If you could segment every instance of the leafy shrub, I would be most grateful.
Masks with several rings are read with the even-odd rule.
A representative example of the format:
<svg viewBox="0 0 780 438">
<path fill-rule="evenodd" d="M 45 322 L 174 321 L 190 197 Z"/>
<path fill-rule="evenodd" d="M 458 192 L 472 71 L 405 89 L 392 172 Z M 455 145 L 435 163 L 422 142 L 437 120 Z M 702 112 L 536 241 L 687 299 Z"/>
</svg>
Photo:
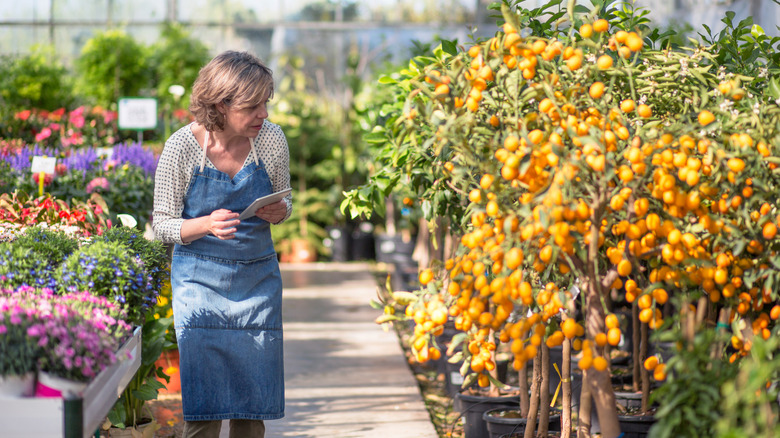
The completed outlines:
<svg viewBox="0 0 780 438">
<path fill-rule="evenodd" d="M 167 273 L 167 266 L 168 262 L 164 245 L 159 240 L 150 240 L 144 237 L 141 231 L 134 228 L 116 226 L 109 229 L 103 234 L 102 239 L 107 242 L 113 242 L 122 244 L 129 248 L 135 254 L 140 258 L 145 269 L 151 278 L 151 287 L 155 290 L 160 290 Z"/>
<path fill-rule="evenodd" d="M 148 87 L 149 77 L 146 64 L 147 56 L 147 48 L 138 42 L 131 36 L 120 30 L 108 30 L 95 36 L 86 42 L 76 63 L 79 79 L 76 90 L 93 99 L 100 105 L 107 106 L 118 101 L 121 96 L 138 96 L 143 88 Z"/>
<path fill-rule="evenodd" d="M 66 259 L 57 272 L 57 286 L 60 293 L 74 292 L 88 290 L 94 295 L 103 296 L 124 306 L 128 313 L 128 321 L 135 326 L 144 322 L 144 315 L 156 302 L 157 291 L 153 289 L 150 276 L 145 269 L 139 256 L 134 256 L 128 247 L 118 242 L 108 242 L 100 240 L 83 247 Z"/>
<path fill-rule="evenodd" d="M 7 287 L 29 286 L 54 288 L 56 283 L 55 278 L 55 273 L 58 267 L 78 246 L 77 241 L 68 236 L 63 232 L 55 231 L 40 227 L 30 227 L 11 243 L 0 243 L 0 285 Z"/>
<path fill-rule="evenodd" d="M 55 57 L 56 55 L 52 47 L 37 45 L 32 47 L 31 53 L 24 55 L 9 55 L 0 57 L 0 97 L 5 108 L 37 108 L 49 110 L 72 104 L 74 100 L 72 92 L 71 78 L 66 69 Z"/>
</svg>

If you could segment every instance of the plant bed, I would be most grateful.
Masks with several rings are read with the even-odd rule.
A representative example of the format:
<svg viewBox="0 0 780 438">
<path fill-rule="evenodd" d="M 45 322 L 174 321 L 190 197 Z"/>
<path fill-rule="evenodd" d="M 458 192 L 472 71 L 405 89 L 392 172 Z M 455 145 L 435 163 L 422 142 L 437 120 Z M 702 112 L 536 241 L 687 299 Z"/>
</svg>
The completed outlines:
<svg viewBox="0 0 780 438">
<path fill-rule="evenodd" d="M 117 398 L 124 390 L 140 366 L 141 360 L 141 327 L 135 330 L 132 337 L 117 351 L 118 361 L 104 370 L 88 384 L 81 397 L 65 398 L 28 398 L 0 399 L 0 427 L 4 438 L 24 438 L 33 436 L 43 438 L 72 438 L 93 436 Z"/>
<path fill-rule="evenodd" d="M 624 438 L 644 438 L 648 436 L 650 428 L 656 421 L 654 415 L 619 415 L 618 419 L 622 433 Z"/>
</svg>

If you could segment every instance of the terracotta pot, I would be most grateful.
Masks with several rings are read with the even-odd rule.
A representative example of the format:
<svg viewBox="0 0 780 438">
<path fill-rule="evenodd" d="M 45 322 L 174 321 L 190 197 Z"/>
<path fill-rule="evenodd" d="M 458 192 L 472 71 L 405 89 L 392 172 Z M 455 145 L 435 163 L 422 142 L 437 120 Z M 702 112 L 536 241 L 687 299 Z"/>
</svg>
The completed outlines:
<svg viewBox="0 0 780 438">
<path fill-rule="evenodd" d="M 179 353 L 178 349 L 171 350 L 164 351 L 160 358 L 155 363 L 155 367 L 161 367 L 166 375 L 170 376 L 170 381 L 166 383 L 165 379 L 158 377 L 157 380 L 165 386 L 159 390 L 159 394 L 172 394 L 181 392 L 180 370 L 179 361 Z"/>
<path fill-rule="evenodd" d="M 290 262 L 295 263 L 308 263 L 316 261 L 317 256 L 316 251 L 311 243 L 302 239 L 296 239 L 291 241 L 291 245 Z"/>
</svg>

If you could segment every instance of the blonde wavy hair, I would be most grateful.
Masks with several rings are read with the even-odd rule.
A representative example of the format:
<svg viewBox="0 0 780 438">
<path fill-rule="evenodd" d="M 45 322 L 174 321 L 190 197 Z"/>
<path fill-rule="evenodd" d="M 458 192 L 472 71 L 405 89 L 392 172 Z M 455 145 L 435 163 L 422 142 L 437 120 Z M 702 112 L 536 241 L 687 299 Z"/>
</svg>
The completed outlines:
<svg viewBox="0 0 780 438">
<path fill-rule="evenodd" d="M 193 87 L 189 108 L 196 122 L 204 127 L 209 131 L 222 131 L 225 126 L 225 117 L 216 106 L 220 103 L 239 109 L 252 107 L 273 96 L 274 88 L 272 71 L 255 56 L 247 52 L 225 51 L 214 58 L 201 69 Z"/>
</svg>

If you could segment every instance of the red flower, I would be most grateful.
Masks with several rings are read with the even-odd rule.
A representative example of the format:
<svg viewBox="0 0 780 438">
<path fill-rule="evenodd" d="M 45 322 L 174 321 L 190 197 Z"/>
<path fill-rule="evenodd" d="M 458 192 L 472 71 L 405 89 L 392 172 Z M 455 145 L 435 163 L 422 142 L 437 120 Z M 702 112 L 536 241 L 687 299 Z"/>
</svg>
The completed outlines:
<svg viewBox="0 0 780 438">
<path fill-rule="evenodd" d="M 46 186 L 50 185 L 53 179 L 52 175 L 47 173 L 46 173 L 43 180 L 43 185 Z M 32 175 L 34 182 L 37 184 L 35 185 L 39 184 L 39 179 L 40 173 L 35 173 Z"/>
<path fill-rule="evenodd" d="M 31 110 L 25 110 L 15 114 L 15 117 L 20 120 L 25 121 L 29 118 L 31 114 Z"/>
<path fill-rule="evenodd" d="M 64 219 L 66 220 L 70 219 L 70 215 L 66 210 L 62 210 L 60 211 L 59 211 L 58 215 L 60 219 Z"/>
</svg>

